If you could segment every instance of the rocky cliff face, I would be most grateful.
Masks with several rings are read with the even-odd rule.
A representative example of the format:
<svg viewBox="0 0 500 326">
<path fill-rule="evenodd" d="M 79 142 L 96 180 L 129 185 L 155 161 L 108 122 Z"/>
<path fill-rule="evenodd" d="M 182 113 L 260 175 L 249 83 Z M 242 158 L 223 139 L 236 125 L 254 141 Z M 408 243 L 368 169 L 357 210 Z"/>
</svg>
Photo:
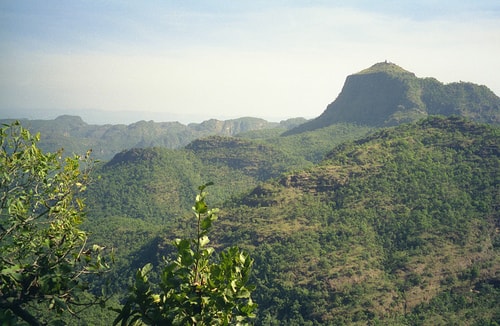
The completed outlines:
<svg viewBox="0 0 500 326">
<path fill-rule="evenodd" d="M 367 74 L 357 74 L 349 76 L 346 81 L 343 89 L 336 101 L 330 104 L 322 117 L 329 120 L 333 120 L 337 122 L 349 122 L 370 125 L 381 125 L 386 124 L 388 119 L 397 112 L 407 112 L 411 110 L 421 112 L 425 116 L 425 105 L 417 98 L 413 98 L 409 95 L 413 92 L 418 91 L 411 83 L 414 77 L 405 78 L 405 79 L 394 76 L 385 72 L 376 72 Z"/>
<path fill-rule="evenodd" d="M 471 83 L 454 83 L 446 85 L 432 78 L 418 78 L 412 73 L 392 63 L 382 62 L 375 65 L 358 73 L 348 76 L 341 92 L 335 101 L 330 104 L 320 116 L 286 133 L 291 134 L 318 129 L 337 123 L 344 122 L 379 127 L 396 125 L 421 119 L 429 115 L 439 114 L 444 115 L 458 115 L 467 117 L 477 121 L 496 124 L 500 123 L 500 98 L 484 86 L 475 85 Z"/>
</svg>

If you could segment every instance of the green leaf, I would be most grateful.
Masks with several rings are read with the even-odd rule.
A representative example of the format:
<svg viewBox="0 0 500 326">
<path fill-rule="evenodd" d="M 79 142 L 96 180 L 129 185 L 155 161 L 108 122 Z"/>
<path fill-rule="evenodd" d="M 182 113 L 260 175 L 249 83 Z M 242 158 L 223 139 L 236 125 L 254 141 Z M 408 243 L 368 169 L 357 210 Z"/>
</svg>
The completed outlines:
<svg viewBox="0 0 500 326">
<path fill-rule="evenodd" d="M 200 225 L 202 230 L 208 230 L 212 225 L 212 221 L 208 215 L 206 218 L 205 218 L 201 221 L 201 225 Z"/>
<path fill-rule="evenodd" d="M 209 243 L 210 241 L 208 237 L 209 236 L 204 236 L 200 238 L 200 246 L 203 247 Z"/>
<path fill-rule="evenodd" d="M 146 264 L 141 270 L 140 268 L 140 272 L 141 276 L 145 277 L 148 273 L 152 270 L 153 266 L 151 263 Z"/>
<path fill-rule="evenodd" d="M 14 279 L 19 282 L 22 278 L 22 274 L 21 273 L 22 269 L 20 265 L 16 265 L 9 267 L 5 268 L 0 271 L 0 275 L 5 275 Z"/>
<path fill-rule="evenodd" d="M 195 204 L 194 209 L 196 213 L 201 214 L 205 214 L 207 212 L 208 208 L 205 202 L 203 201 L 197 201 Z"/>
</svg>

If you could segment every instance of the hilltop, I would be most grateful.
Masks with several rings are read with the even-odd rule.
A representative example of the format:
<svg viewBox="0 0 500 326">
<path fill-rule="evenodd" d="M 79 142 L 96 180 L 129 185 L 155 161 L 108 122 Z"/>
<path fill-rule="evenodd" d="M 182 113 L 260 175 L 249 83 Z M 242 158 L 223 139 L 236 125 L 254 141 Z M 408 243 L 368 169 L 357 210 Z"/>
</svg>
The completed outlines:
<svg viewBox="0 0 500 326">
<path fill-rule="evenodd" d="M 458 115 L 480 122 L 494 124 L 500 124 L 500 98 L 485 86 L 463 82 L 444 84 L 433 78 L 418 78 L 415 74 L 404 69 L 393 63 L 383 62 L 374 65 L 355 74 L 348 76 L 340 94 L 326 109 L 320 116 L 297 127 L 285 133 L 287 135 L 318 129 L 340 122 L 353 123 L 377 127 L 392 126 L 407 122 L 416 121 L 431 115 Z"/>
</svg>

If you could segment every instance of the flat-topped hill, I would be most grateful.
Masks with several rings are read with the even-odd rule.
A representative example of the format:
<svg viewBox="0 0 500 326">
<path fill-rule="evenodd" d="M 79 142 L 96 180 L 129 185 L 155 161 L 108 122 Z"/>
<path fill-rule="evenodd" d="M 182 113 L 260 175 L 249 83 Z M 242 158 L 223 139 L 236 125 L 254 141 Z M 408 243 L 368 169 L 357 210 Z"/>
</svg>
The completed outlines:
<svg viewBox="0 0 500 326">
<path fill-rule="evenodd" d="M 429 115 L 457 115 L 466 117 L 475 121 L 494 124 L 500 124 L 500 98 L 485 86 L 463 82 L 444 84 L 433 78 L 418 78 L 415 74 L 404 69 L 393 63 L 381 62 L 352 75 L 348 76 L 341 92 L 335 101 L 330 104 L 320 116 L 297 127 L 284 134 L 288 135 L 316 129 L 343 122 L 379 127 L 396 125 L 421 119 Z"/>
</svg>

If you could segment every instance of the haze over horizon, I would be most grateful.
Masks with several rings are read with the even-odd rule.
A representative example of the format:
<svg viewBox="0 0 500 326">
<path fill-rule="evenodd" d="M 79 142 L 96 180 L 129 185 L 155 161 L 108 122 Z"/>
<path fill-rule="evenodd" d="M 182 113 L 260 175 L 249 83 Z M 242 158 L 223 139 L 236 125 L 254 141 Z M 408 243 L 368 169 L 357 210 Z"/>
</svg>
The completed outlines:
<svg viewBox="0 0 500 326">
<path fill-rule="evenodd" d="M 496 95 L 500 94 L 500 3 L 493 1 L 408 1 L 404 2 L 356 0 L 345 3 L 341 1 L 241 1 L 217 0 L 201 3 L 197 1 L 64 1 L 41 1 L 0 2 L 0 118 L 34 118 L 55 113 L 80 115 L 89 123 L 125 123 L 141 120 L 199 122 L 211 118 L 228 119 L 249 116 L 278 121 L 294 117 L 318 117 L 340 92 L 346 77 L 381 61 L 388 60 L 421 77 L 434 77 L 443 82 L 465 81 L 488 86 Z M 33 115 L 15 117 L 10 114 Z"/>
</svg>

